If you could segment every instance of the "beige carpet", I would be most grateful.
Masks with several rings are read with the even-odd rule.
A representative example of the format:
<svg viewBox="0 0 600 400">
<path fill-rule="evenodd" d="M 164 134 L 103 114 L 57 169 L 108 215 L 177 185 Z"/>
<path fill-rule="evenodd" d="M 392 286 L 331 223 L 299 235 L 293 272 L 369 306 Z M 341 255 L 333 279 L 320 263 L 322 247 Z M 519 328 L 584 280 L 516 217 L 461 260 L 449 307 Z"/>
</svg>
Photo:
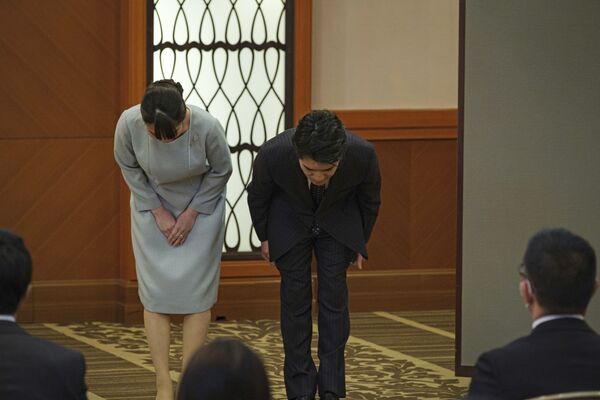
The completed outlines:
<svg viewBox="0 0 600 400">
<path fill-rule="evenodd" d="M 356 313 L 352 315 L 352 331 L 346 350 L 348 400 L 401 399 L 457 399 L 463 397 L 468 386 L 468 379 L 455 377 L 453 372 L 454 356 L 454 316 L 452 311 L 432 311 L 428 312 L 394 312 Z M 90 399 L 154 399 L 154 380 L 152 366 L 142 326 L 125 326 L 121 324 L 91 322 L 72 324 L 25 324 L 25 328 L 33 334 L 80 350 L 85 354 L 88 368 L 87 377 Z M 282 365 L 282 347 L 278 321 L 261 320 L 257 321 L 221 321 L 211 324 L 208 340 L 224 336 L 238 337 L 254 349 L 264 358 L 275 399 L 285 399 Z M 171 374 L 174 381 L 179 379 L 181 348 L 181 325 L 174 324 L 173 329 L 173 344 L 171 350 Z M 313 339 L 313 350 L 316 355 L 316 332 Z"/>
</svg>

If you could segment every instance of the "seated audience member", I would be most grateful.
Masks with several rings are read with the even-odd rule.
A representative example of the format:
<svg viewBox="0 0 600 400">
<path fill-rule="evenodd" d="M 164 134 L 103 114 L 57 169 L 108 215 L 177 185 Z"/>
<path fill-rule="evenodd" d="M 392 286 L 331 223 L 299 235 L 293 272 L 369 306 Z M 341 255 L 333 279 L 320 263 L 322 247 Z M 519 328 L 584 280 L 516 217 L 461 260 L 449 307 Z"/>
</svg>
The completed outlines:
<svg viewBox="0 0 600 400">
<path fill-rule="evenodd" d="M 8 231 L 0 230 L 0 399 L 23 400 L 86 399 L 85 372 L 85 360 L 81 353 L 32 336 L 22 329 L 15 321 L 16 311 L 29 289 L 32 273 L 31 258 L 21 239 Z"/>
<path fill-rule="evenodd" d="M 586 309 L 599 284 L 596 275 L 596 260 L 594 250 L 586 240 L 564 229 L 552 229 L 539 231 L 529 241 L 520 271 L 521 277 L 519 289 L 522 298 L 532 317 L 532 333 L 505 346 L 482 354 L 478 359 L 469 391 L 469 399 L 522 399 L 563 392 L 600 390 L 600 337 L 584 320 Z"/>
<path fill-rule="evenodd" d="M 177 400 L 271 400 L 270 389 L 264 366 L 258 355 L 240 341 L 233 339 L 219 338 L 202 347 L 194 354 L 182 376 L 178 391 Z"/>
</svg>

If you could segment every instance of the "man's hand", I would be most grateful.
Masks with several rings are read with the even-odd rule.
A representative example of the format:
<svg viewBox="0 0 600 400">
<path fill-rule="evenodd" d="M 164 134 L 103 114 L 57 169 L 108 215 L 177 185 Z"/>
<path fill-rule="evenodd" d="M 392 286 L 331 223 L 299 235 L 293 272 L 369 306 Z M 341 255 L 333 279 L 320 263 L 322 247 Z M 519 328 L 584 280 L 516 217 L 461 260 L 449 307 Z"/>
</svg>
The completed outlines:
<svg viewBox="0 0 600 400">
<path fill-rule="evenodd" d="M 269 255 L 270 257 L 269 250 L 269 245 L 268 241 L 265 241 L 261 242 L 261 254 L 262 258 L 269 262 L 270 262 L 270 260 Z"/>
<path fill-rule="evenodd" d="M 173 227 L 176 223 L 175 219 L 171 213 L 162 206 L 151 211 L 155 219 L 156 224 L 163 235 L 168 238 L 172 231 Z"/>
<path fill-rule="evenodd" d="M 199 213 L 191 208 L 188 208 L 179 215 L 167 239 L 170 245 L 175 246 L 179 246 L 183 244 L 186 240 L 193 227 Z"/>
<path fill-rule="evenodd" d="M 359 270 L 362 270 L 363 266 L 363 262 L 364 258 L 361 253 L 357 253 L 356 258 L 355 260 L 350 263 L 350 265 L 356 265 Z"/>
</svg>

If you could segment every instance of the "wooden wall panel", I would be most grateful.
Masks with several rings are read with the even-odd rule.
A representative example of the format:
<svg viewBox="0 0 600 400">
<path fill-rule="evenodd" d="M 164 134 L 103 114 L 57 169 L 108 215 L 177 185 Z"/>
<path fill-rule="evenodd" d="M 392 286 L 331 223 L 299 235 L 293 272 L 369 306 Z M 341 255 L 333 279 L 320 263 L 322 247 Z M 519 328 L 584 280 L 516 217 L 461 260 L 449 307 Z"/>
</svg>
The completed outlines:
<svg viewBox="0 0 600 400">
<path fill-rule="evenodd" d="M 35 282 L 32 292 L 33 317 L 34 322 L 60 322 L 83 321 L 116 321 L 119 309 L 118 303 L 114 301 L 118 296 L 121 289 L 118 281 L 113 279 L 106 279 L 102 280 L 85 280 L 51 281 Z"/>
<path fill-rule="evenodd" d="M 352 271 L 348 276 L 349 300 L 349 308 L 353 311 L 377 311 L 450 309 L 454 307 L 454 298 L 455 274 L 453 269 L 431 268 L 433 269 L 421 270 L 403 269 L 391 271 Z"/>
<path fill-rule="evenodd" d="M 23 237 L 33 256 L 34 270 L 32 295 L 19 315 L 20 319 L 64 320 L 70 318 L 81 318 L 86 315 L 115 318 L 116 310 L 114 282 L 119 268 L 118 173 L 112 154 L 112 139 L 120 105 L 120 47 L 120 0 L 59 0 L 44 2 L 33 0 L 6 0 L 0 2 L 0 94 L 3 101 L 0 111 L 0 162 L 0 227 L 11 229 Z"/>
<path fill-rule="evenodd" d="M 457 186 L 457 163 L 456 140 L 419 140 L 411 143 L 411 149 L 410 218 L 410 268 L 454 268 L 456 259 Z"/>
<path fill-rule="evenodd" d="M 393 270 L 409 268 L 452 268 L 455 263 L 456 213 L 456 140 L 441 140 L 433 139 L 373 141 L 379 159 L 382 178 L 382 203 L 379 216 L 368 249 L 370 257 L 366 264 L 366 270 Z"/>
<path fill-rule="evenodd" d="M 407 268 L 410 264 L 410 214 L 410 203 L 411 161 L 410 144 L 399 142 L 392 142 L 380 143 L 376 142 L 375 147 L 379 160 L 382 181 L 380 213 L 368 245 L 369 258 L 364 265 L 366 270 L 394 269 Z"/>
<path fill-rule="evenodd" d="M 118 172 L 112 157 L 112 139 L 70 139 L 26 140 L 6 139 L 0 141 L 0 159 L 4 160 L 0 179 L 0 224 L 23 236 L 34 260 L 34 280 L 53 280 L 114 278 L 118 270 Z"/>
<path fill-rule="evenodd" d="M 366 269 L 370 271 L 382 270 L 454 268 L 456 245 L 456 154 L 457 114 L 455 109 L 427 110 L 341 110 L 336 112 L 349 129 L 372 142 L 378 155 L 382 179 L 382 207 L 368 248 L 370 255 Z"/>
<path fill-rule="evenodd" d="M 41 1 L 33 0 L 2 0 L 0 4 L 0 79 L 0 92 L 3 102 L 0 112 L 2 123 L 0 138 L 54 137 L 109 137 L 113 135 L 118 108 L 119 84 L 119 0 L 97 0 L 91 1 L 69 0 Z"/>
</svg>

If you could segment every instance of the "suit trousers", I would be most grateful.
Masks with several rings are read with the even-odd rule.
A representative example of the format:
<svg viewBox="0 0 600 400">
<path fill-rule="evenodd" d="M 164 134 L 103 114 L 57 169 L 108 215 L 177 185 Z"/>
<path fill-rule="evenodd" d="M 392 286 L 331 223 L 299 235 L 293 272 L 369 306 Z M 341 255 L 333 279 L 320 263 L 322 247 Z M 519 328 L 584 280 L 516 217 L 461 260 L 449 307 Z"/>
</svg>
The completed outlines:
<svg viewBox="0 0 600 400">
<path fill-rule="evenodd" d="M 344 352 L 350 329 L 346 275 L 347 267 L 354 258 L 354 252 L 336 240 L 326 232 L 321 229 L 313 227 L 312 234 L 299 242 L 275 262 L 281 276 L 280 294 L 281 300 L 281 329 L 285 353 L 284 376 L 287 396 L 291 399 L 303 395 L 314 396 L 318 387 L 318 392 L 322 395 L 326 392 L 331 392 L 341 397 L 345 397 L 345 369 Z M 317 261 L 318 337 L 318 355 L 320 362 L 318 372 L 311 354 L 312 330 L 312 308 L 311 262 L 313 250 Z"/>
</svg>

